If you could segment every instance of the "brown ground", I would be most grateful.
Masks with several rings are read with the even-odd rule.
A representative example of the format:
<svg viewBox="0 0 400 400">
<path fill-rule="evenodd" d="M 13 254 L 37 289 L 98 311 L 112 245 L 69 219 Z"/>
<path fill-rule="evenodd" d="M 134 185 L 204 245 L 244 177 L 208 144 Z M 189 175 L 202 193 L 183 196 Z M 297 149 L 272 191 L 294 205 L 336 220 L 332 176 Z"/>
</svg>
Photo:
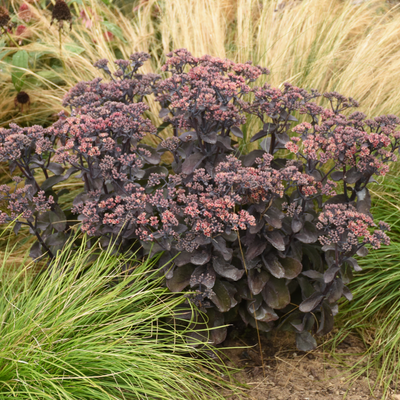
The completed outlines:
<svg viewBox="0 0 400 400">
<path fill-rule="evenodd" d="M 322 344 L 318 349 L 309 353 L 299 352 L 296 348 L 293 336 L 282 333 L 268 339 L 262 336 L 261 340 L 263 352 L 265 376 L 264 376 L 259 349 L 256 340 L 237 339 L 226 341 L 223 346 L 243 347 L 224 351 L 229 359 L 228 365 L 235 365 L 244 369 L 235 376 L 240 382 L 245 383 L 250 387 L 246 392 L 251 400 L 323 400 L 359 400 L 382 399 L 382 391 L 375 389 L 372 395 L 371 390 L 374 383 L 374 376 L 362 376 L 350 384 L 349 380 L 350 374 L 347 369 L 341 368 L 338 362 L 332 358 Z M 337 349 L 337 353 L 349 354 L 343 357 L 347 364 L 353 365 L 361 358 L 357 354 L 363 353 L 363 343 L 355 337 L 349 337 Z M 400 400 L 400 394 L 393 394 L 386 397 L 387 399 Z M 238 397 L 227 396 L 227 399 L 234 400 Z"/>
</svg>

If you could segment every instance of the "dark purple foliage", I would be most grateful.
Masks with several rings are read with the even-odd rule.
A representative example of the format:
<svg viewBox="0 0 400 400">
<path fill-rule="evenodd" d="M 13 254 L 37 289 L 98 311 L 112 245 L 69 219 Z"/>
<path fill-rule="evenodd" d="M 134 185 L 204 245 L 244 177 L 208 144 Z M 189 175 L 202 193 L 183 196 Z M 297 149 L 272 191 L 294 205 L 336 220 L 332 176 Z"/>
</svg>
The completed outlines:
<svg viewBox="0 0 400 400">
<path fill-rule="evenodd" d="M 325 108 L 313 102 L 321 94 L 285 84 L 281 90 L 270 86 L 250 87 L 251 83 L 269 71 L 249 63 L 241 64 L 208 56 L 194 57 L 185 49 L 170 53 L 163 70 L 167 77 L 151 74 L 142 74 L 137 71 L 149 57 L 146 53 L 133 54 L 129 60 L 117 60 L 118 71 L 112 74 L 105 59 L 95 63 L 110 79 L 78 83 L 65 97 L 64 105 L 70 107 L 70 114 L 61 113 L 58 121 L 49 128 L 11 126 L 0 131 L 0 161 L 9 163 L 11 172 L 23 174 L 15 179 L 15 188 L 0 186 L 0 195 L 9 207 L 0 213 L 0 223 L 16 220 L 15 233 L 25 223 L 38 240 L 30 252 L 33 258 L 46 254 L 51 260 L 69 238 L 75 218 L 81 221 L 81 230 L 99 240 L 102 246 L 114 245 L 117 251 L 139 251 L 143 255 L 163 252 L 158 265 L 165 273 L 167 287 L 173 291 L 189 290 L 188 298 L 208 314 L 210 327 L 218 327 L 240 316 L 244 322 L 267 332 L 276 327 L 296 332 L 298 348 L 308 350 L 316 345 L 311 332 L 321 336 L 332 330 L 338 299 L 352 297 L 346 286 L 359 268 L 354 255 L 366 255 L 366 244 L 376 248 L 389 242 L 386 223 L 376 226 L 370 213 L 371 200 L 367 187 L 375 175 L 384 175 L 400 144 L 399 119 L 391 115 L 368 119 L 363 113 L 341 114 L 358 103 L 335 92 L 323 94 L 330 106 Z M 251 140 L 261 139 L 260 148 L 244 155 L 238 153 L 236 140 L 243 138 L 242 126 L 249 114 L 258 117 L 263 127 Z M 66 190 L 53 187 L 72 176 L 79 176 L 84 182 L 84 189 L 74 200 L 70 209 L 61 209 L 57 200 Z M 163 123 L 156 128 L 147 117 L 149 108 L 145 102 L 152 95 L 160 104 Z M 212 330 L 212 340 L 218 344 L 225 339 L 226 328 Z M 142 142 L 147 134 L 160 138 L 157 149 Z M 163 140 L 158 134 L 170 125 L 174 135 Z M 161 155 L 170 152 L 174 160 L 171 165 L 162 163 Z M 39 185 L 35 173 L 38 168 L 47 179 Z M 293 113 L 309 121 L 299 123 Z M 25 187 L 18 186 L 23 177 Z"/>
</svg>

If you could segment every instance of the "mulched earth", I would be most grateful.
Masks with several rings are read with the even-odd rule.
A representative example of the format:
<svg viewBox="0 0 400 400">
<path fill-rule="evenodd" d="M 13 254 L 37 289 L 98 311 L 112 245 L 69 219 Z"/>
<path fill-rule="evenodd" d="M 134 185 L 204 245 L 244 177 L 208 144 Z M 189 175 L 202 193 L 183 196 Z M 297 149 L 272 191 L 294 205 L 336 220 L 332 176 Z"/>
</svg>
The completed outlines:
<svg viewBox="0 0 400 400">
<path fill-rule="evenodd" d="M 315 350 L 308 353 L 300 352 L 296 349 L 294 336 L 280 332 L 270 337 L 262 336 L 261 340 L 264 363 L 263 368 L 256 334 L 252 333 L 251 338 L 242 337 L 228 340 L 224 342 L 224 347 L 234 347 L 224 351 L 227 365 L 239 367 L 242 371 L 235 375 L 237 380 L 247 385 L 246 393 L 249 399 L 256 400 L 343 400 L 362 400 L 383 399 L 383 392 L 378 388 L 373 389 L 375 375 L 368 376 L 362 375 L 351 382 L 349 369 L 341 368 L 338 361 L 329 354 L 327 346 L 321 345 Z M 365 349 L 361 340 L 353 336 L 348 338 L 338 346 L 337 353 L 341 353 L 341 359 L 349 365 L 353 365 L 360 360 L 360 356 Z M 400 399 L 400 395 L 395 393 L 387 394 L 386 399 Z M 226 396 L 230 400 L 239 400 L 238 396 Z"/>
</svg>

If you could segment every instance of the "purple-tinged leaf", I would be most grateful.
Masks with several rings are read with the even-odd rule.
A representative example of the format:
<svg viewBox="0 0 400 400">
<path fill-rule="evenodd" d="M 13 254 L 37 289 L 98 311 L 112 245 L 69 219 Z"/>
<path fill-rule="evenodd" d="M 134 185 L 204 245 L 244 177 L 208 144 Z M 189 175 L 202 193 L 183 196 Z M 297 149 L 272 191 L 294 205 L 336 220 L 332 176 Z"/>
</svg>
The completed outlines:
<svg viewBox="0 0 400 400">
<path fill-rule="evenodd" d="M 340 267 L 334 263 L 325 271 L 324 276 L 324 281 L 325 283 L 329 283 L 333 281 L 335 279 L 336 275 L 340 268 Z"/>
<path fill-rule="evenodd" d="M 342 297 L 344 285 L 342 280 L 340 279 L 335 279 L 332 283 L 328 293 L 327 299 L 329 303 L 334 303 L 336 302 Z"/>
<path fill-rule="evenodd" d="M 267 257 L 262 256 L 262 260 L 265 266 L 270 273 L 275 277 L 279 279 L 285 277 L 285 271 L 283 267 L 276 256 L 265 256 Z"/>
<path fill-rule="evenodd" d="M 243 166 L 248 167 L 249 167 L 253 166 L 256 159 L 262 157 L 265 153 L 265 151 L 261 150 L 253 150 L 242 158 L 242 160 Z"/>
<path fill-rule="evenodd" d="M 304 243 L 311 244 L 309 243 L 314 243 L 318 240 L 319 235 L 316 228 L 315 227 L 311 222 L 307 221 L 306 221 L 301 231 L 295 235 L 295 238 Z"/>
<path fill-rule="evenodd" d="M 191 262 L 191 258 L 193 254 L 185 251 L 182 251 L 179 255 L 174 258 L 173 263 L 178 267 L 188 264 Z"/>
<path fill-rule="evenodd" d="M 233 148 L 231 146 L 231 138 L 229 136 L 225 137 L 220 135 L 217 138 L 217 142 L 221 144 L 225 149 L 229 150 L 233 150 Z"/>
<path fill-rule="evenodd" d="M 361 248 L 357 250 L 356 254 L 361 257 L 365 257 L 367 254 L 368 256 L 369 250 L 364 246 L 362 247 Z"/>
<path fill-rule="evenodd" d="M 197 140 L 197 133 L 194 131 L 187 131 L 180 135 L 179 138 L 180 139 L 184 142 L 192 141 L 193 140 Z"/>
<path fill-rule="evenodd" d="M 323 294 L 319 292 L 316 292 L 306 299 L 300 304 L 299 309 L 301 312 L 306 313 L 313 311 L 316 307 L 318 307 L 324 298 Z"/>
<path fill-rule="evenodd" d="M 313 270 L 308 270 L 306 271 L 302 271 L 302 275 L 306 276 L 314 280 L 318 280 L 323 279 L 323 274 L 320 273 L 320 272 Z"/>
<path fill-rule="evenodd" d="M 182 165 L 182 173 L 188 175 L 192 173 L 201 163 L 205 158 L 201 153 L 196 153 L 192 154 L 186 159 Z"/>
<path fill-rule="evenodd" d="M 55 175 L 59 175 L 63 174 L 63 173 L 65 169 L 62 165 L 52 162 L 51 161 L 47 167 L 47 169 L 54 173 Z"/>
<path fill-rule="evenodd" d="M 163 119 L 164 118 L 169 114 L 170 110 L 167 108 L 162 108 L 159 113 L 159 118 Z"/>
<path fill-rule="evenodd" d="M 231 297 L 227 289 L 221 282 L 219 279 L 216 279 L 215 284 L 212 290 L 214 292 L 209 297 L 211 301 L 215 304 L 220 312 L 226 312 L 230 310 L 231 306 Z"/>
<path fill-rule="evenodd" d="M 358 272 L 362 271 L 362 269 L 359 265 L 358 263 L 354 258 L 350 257 L 351 258 L 347 258 L 346 261 L 349 265 L 350 264 L 354 271 Z"/>
<path fill-rule="evenodd" d="M 301 218 L 300 220 L 298 217 L 294 216 L 292 219 L 291 225 L 292 231 L 295 233 L 297 233 L 303 228 L 304 224 L 304 220 Z"/>
<path fill-rule="evenodd" d="M 315 338 L 307 331 L 302 331 L 304 332 L 298 333 L 296 335 L 296 345 L 297 349 L 301 351 L 308 352 L 315 349 L 317 345 Z"/>
<path fill-rule="evenodd" d="M 319 328 L 316 333 L 319 336 L 325 335 L 330 332 L 333 328 L 334 322 L 333 314 L 331 308 L 328 303 L 324 301 L 322 304 L 321 309 L 321 317 L 320 324 Z"/>
<path fill-rule="evenodd" d="M 266 323 L 274 321 L 280 318 L 278 316 L 274 311 L 274 310 L 265 304 L 263 304 L 251 315 L 258 321 L 266 322 Z"/>
<path fill-rule="evenodd" d="M 358 171 L 356 167 L 352 167 L 349 171 L 347 171 L 344 177 L 344 181 L 349 184 L 353 184 L 355 183 L 363 177 L 363 175 L 362 173 Z"/>
<path fill-rule="evenodd" d="M 36 242 L 31 246 L 29 256 L 34 260 L 42 256 L 43 252 L 42 254 L 41 246 L 39 242 Z"/>
<path fill-rule="evenodd" d="M 214 249 L 222 255 L 225 261 L 230 262 L 232 258 L 233 251 L 231 248 L 227 248 L 225 239 L 221 236 L 217 236 L 217 237 L 212 239 L 212 244 Z"/>
<path fill-rule="evenodd" d="M 283 268 L 285 273 L 284 277 L 288 279 L 293 279 L 299 275 L 302 270 L 302 266 L 301 262 L 296 259 L 289 257 L 284 258 L 280 259 L 280 263 Z"/>
<path fill-rule="evenodd" d="M 263 299 L 261 295 L 257 296 L 256 296 L 246 302 L 247 304 L 247 311 L 252 315 L 257 311 L 262 304 L 263 303 Z"/>
<path fill-rule="evenodd" d="M 215 284 L 216 276 L 215 272 L 212 267 L 208 265 L 209 266 L 202 266 L 196 267 L 191 276 L 190 281 L 190 287 L 193 287 L 192 288 L 197 285 L 203 285 L 209 289 L 213 288 L 214 284 Z"/>
<path fill-rule="evenodd" d="M 215 256 L 214 258 L 213 256 L 213 266 L 215 271 L 221 276 L 228 279 L 235 281 L 239 280 L 243 275 L 245 271 L 244 269 L 241 270 L 228 263 L 224 261 L 222 257 Z"/>
<path fill-rule="evenodd" d="M 61 175 L 55 175 L 45 180 L 41 185 L 41 190 L 45 191 L 51 188 L 55 185 L 67 179 L 65 176 Z"/>
<path fill-rule="evenodd" d="M 191 263 L 195 265 L 203 265 L 210 261 L 211 257 L 211 252 L 207 250 L 198 250 L 193 253 L 192 254 L 191 259 Z"/>
<path fill-rule="evenodd" d="M 266 231 L 264 235 L 268 242 L 278 250 L 280 251 L 284 251 L 285 249 L 285 243 L 284 238 L 281 232 L 277 230 L 272 230 L 274 231 Z"/>
<path fill-rule="evenodd" d="M 285 279 L 278 279 L 271 277 L 266 284 L 262 292 L 263 297 L 268 306 L 274 309 L 281 309 L 287 306 L 290 302 L 290 294 L 288 288 L 285 283 Z"/>
<path fill-rule="evenodd" d="M 211 144 L 215 144 L 217 141 L 217 132 L 212 132 L 206 135 L 202 135 L 202 138 L 204 142 Z"/>
<path fill-rule="evenodd" d="M 341 171 L 335 171 L 331 173 L 330 178 L 334 181 L 339 181 L 343 179 L 344 177 L 344 173 Z"/>
<path fill-rule="evenodd" d="M 269 207 L 269 208 L 264 215 L 264 219 L 266 220 L 268 224 L 277 229 L 281 229 L 282 227 L 282 220 L 285 216 L 283 212 L 276 207 L 274 206 Z"/>
<path fill-rule="evenodd" d="M 186 266 L 179 267 L 174 270 L 172 279 L 166 279 L 167 288 L 173 292 L 180 292 L 189 285 L 191 276 L 195 268 L 194 266 L 190 265 L 184 265 Z"/>
<path fill-rule="evenodd" d="M 248 286 L 253 295 L 258 295 L 263 289 L 268 281 L 270 277 L 269 273 L 263 269 L 259 269 L 255 268 L 248 271 Z"/>
<path fill-rule="evenodd" d="M 345 287 L 344 285 L 343 290 L 343 296 L 349 301 L 351 301 L 353 298 L 353 296 L 351 292 L 346 285 Z"/>
<path fill-rule="evenodd" d="M 231 133 L 235 136 L 241 138 L 243 138 L 243 132 L 238 127 L 234 126 L 233 125 L 230 129 Z"/>
<path fill-rule="evenodd" d="M 263 253 L 263 252 L 267 246 L 267 241 L 262 239 L 257 236 L 247 245 L 247 250 L 245 254 L 246 260 L 251 260 L 256 257 Z"/>
</svg>

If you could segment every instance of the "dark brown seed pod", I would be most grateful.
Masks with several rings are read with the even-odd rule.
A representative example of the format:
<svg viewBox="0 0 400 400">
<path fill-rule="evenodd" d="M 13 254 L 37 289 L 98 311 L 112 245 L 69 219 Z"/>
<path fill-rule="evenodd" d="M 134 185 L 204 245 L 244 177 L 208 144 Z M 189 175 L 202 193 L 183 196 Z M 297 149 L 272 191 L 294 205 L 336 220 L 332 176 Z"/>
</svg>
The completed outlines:
<svg viewBox="0 0 400 400">
<path fill-rule="evenodd" d="M 2 28 L 7 29 L 9 25 L 11 19 L 8 10 L 4 7 L 0 6 L 0 28 Z"/>
<path fill-rule="evenodd" d="M 30 102 L 30 96 L 24 91 L 20 91 L 16 96 L 14 99 L 14 105 L 20 109 L 20 112 L 23 112 L 23 109 L 26 104 L 29 108 Z"/>
<path fill-rule="evenodd" d="M 16 101 L 20 104 L 26 104 L 30 101 L 30 97 L 29 97 L 28 93 L 24 92 L 25 91 L 21 91 L 17 94 L 16 99 Z"/>
<path fill-rule="evenodd" d="M 72 15 L 68 5 L 67 4 L 64 0 L 57 0 L 52 12 L 52 16 L 51 25 L 55 19 L 57 22 L 58 20 L 59 24 L 61 30 L 63 27 L 63 22 L 66 21 L 70 23 L 70 27 L 72 24 Z"/>
</svg>

